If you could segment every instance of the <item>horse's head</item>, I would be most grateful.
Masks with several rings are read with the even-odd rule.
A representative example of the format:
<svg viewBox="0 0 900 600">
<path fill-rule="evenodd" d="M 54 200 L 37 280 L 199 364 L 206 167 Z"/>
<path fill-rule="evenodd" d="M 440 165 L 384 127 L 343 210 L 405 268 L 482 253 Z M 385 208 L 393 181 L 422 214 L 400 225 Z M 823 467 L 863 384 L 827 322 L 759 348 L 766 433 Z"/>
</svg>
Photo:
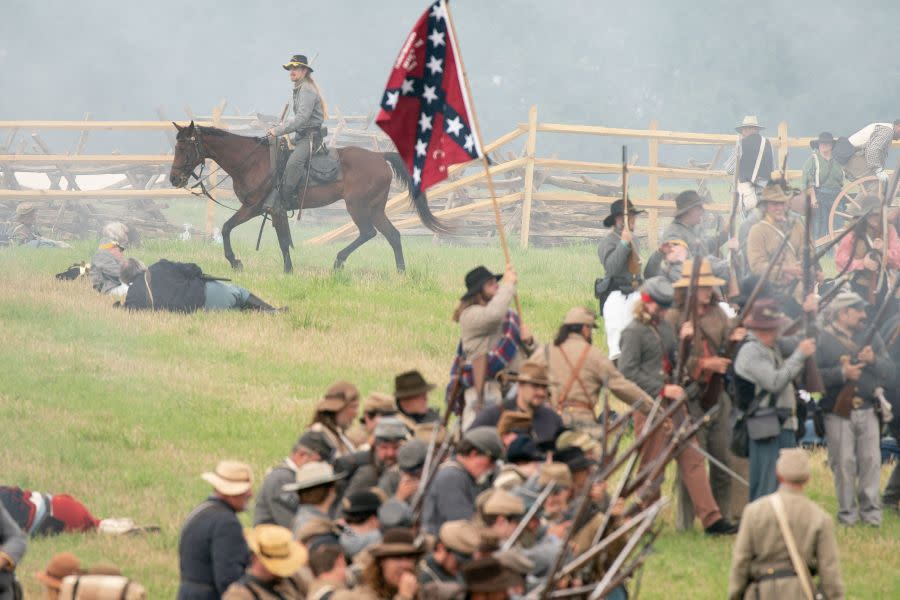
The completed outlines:
<svg viewBox="0 0 900 600">
<path fill-rule="evenodd" d="M 192 122 L 186 127 L 173 123 L 177 130 L 175 150 L 169 180 L 173 187 L 184 187 L 187 183 L 189 178 L 196 168 L 207 157 L 201 140 L 201 130 Z"/>
</svg>

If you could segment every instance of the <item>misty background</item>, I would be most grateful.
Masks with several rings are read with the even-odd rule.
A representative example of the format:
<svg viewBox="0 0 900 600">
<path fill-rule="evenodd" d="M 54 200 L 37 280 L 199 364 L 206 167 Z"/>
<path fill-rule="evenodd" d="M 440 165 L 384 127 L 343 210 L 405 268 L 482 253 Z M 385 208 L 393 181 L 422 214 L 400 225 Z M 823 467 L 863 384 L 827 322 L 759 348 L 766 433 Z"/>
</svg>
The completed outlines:
<svg viewBox="0 0 900 600">
<path fill-rule="evenodd" d="M 900 6 L 895 0 L 842 2 L 827 0 L 760 0 L 756 2 L 637 0 L 630 1 L 456 0 L 450 3 L 486 142 L 526 121 L 529 105 L 537 104 L 540 121 L 645 128 L 655 118 L 662 129 L 731 133 L 744 114 L 757 114 L 770 135 L 776 135 L 777 122 L 787 120 L 791 136 L 816 135 L 823 130 L 846 136 L 872 121 L 889 121 L 900 116 L 900 38 L 896 35 Z M 364 115 L 376 110 L 388 75 L 400 47 L 428 0 L 246 2 L 242 1 L 194 2 L 154 0 L 148 2 L 3 0 L 5 16 L 0 23 L 0 119 L 81 119 L 88 111 L 93 119 L 156 119 L 160 107 L 172 119 L 184 120 L 189 105 L 197 115 L 208 115 L 215 104 L 227 99 L 226 114 L 257 112 L 276 114 L 289 98 L 290 82 L 281 66 L 294 52 L 315 56 L 315 75 L 329 105 L 346 114 Z M 538 153 L 577 158 L 602 150 L 609 141 L 546 135 L 539 139 Z M 99 151 L 104 133 L 92 134 L 89 147 Z M 167 147 L 158 132 L 153 139 L 154 150 Z M 792 163 L 803 162 L 805 152 L 795 152 Z M 633 142 L 643 157 L 647 143 Z M 713 151 L 696 150 L 699 159 Z M 138 147 L 149 151 L 145 137 Z"/>
</svg>

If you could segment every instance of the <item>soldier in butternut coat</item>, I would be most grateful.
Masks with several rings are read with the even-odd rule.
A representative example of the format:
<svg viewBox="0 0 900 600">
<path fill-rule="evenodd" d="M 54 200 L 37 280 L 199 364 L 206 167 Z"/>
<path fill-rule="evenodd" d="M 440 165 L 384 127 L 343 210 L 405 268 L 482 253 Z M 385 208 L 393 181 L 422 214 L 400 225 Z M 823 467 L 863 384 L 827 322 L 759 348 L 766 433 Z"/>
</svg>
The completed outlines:
<svg viewBox="0 0 900 600">
<path fill-rule="evenodd" d="M 804 225 L 801 219 L 788 213 L 788 203 L 796 190 L 785 191 L 780 180 L 775 180 L 774 176 L 763 192 L 761 202 L 764 217 L 750 229 L 747 240 L 746 252 L 750 271 L 755 275 L 763 275 L 785 236 L 790 237 L 779 263 L 774 269 L 770 277 L 777 291 L 786 297 L 793 298 L 799 305 L 803 300 L 803 287 L 802 283 L 803 269 L 802 263 L 804 236 Z M 788 313 L 797 312 L 787 309 Z"/>
<path fill-rule="evenodd" d="M 629 405 L 638 404 L 638 409 L 645 413 L 649 412 L 653 399 L 637 385 L 624 377 L 600 348 L 592 345 L 592 332 L 596 327 L 596 314 L 586 307 L 575 307 L 568 311 L 553 343 L 542 346 L 530 357 L 533 361 L 549 366 L 552 384 L 552 406 L 559 411 L 567 428 L 583 430 L 596 438 L 602 434 L 602 428 L 597 424 L 596 413 L 599 396 L 605 382 L 616 397 Z"/>
<path fill-rule="evenodd" d="M 800 598 L 805 597 L 794 568 L 772 504 L 772 497 L 777 495 L 781 500 L 789 527 L 801 557 L 814 576 L 818 575 L 820 589 L 829 600 L 839 600 L 845 597 L 838 559 L 838 552 L 833 523 L 829 515 L 816 503 L 806 497 L 803 490 L 810 477 L 809 459 L 805 450 L 795 448 L 782 450 L 776 465 L 776 471 L 780 486 L 777 492 L 759 499 L 746 506 L 734 546 L 728 596 L 730 600 Z"/>
</svg>

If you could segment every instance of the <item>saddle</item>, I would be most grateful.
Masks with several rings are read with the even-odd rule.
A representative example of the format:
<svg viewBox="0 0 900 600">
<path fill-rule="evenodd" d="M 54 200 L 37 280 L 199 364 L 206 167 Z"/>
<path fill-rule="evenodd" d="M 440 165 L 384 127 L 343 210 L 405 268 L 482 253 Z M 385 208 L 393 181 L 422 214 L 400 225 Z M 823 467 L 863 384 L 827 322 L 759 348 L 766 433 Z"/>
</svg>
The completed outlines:
<svg viewBox="0 0 900 600">
<path fill-rule="evenodd" d="M 336 149 L 329 148 L 323 139 L 327 134 L 327 128 L 323 127 L 313 138 L 313 151 L 309 165 L 310 186 L 330 184 L 342 179 L 342 171 L 338 154 Z M 289 141 L 287 136 L 281 136 L 274 147 L 270 147 L 270 153 L 274 152 L 275 156 L 271 163 L 276 165 L 275 176 L 275 181 L 281 181 L 288 158 L 293 150 L 293 146 Z M 305 184 L 301 179 L 301 190 Z"/>
</svg>

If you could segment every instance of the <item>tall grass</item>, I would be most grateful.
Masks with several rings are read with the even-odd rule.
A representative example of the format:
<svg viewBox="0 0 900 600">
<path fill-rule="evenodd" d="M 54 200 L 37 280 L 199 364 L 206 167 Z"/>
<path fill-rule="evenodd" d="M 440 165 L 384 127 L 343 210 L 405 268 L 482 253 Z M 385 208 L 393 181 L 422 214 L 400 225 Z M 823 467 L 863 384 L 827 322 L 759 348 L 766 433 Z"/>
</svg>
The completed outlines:
<svg viewBox="0 0 900 600">
<path fill-rule="evenodd" d="M 149 264 L 162 257 L 199 263 L 207 273 L 228 276 L 273 304 L 290 306 L 289 312 L 273 315 L 249 313 L 133 314 L 113 308 L 109 299 L 95 294 L 86 281 L 58 282 L 51 275 L 91 255 L 94 244 L 81 243 L 68 250 L 7 249 L 0 251 L 0 419 L 0 482 L 46 492 L 66 492 L 83 500 L 98 517 L 130 516 L 141 523 L 161 525 L 161 534 L 122 539 L 91 535 L 70 535 L 33 541 L 19 572 L 30 598 L 40 593 L 31 576 L 57 551 L 73 551 L 88 564 L 102 560 L 119 564 L 127 574 L 148 586 L 153 598 L 173 597 L 178 583 L 177 544 L 181 520 L 209 491 L 198 475 L 224 457 L 249 461 L 259 478 L 286 453 L 309 420 L 311 407 L 324 388 L 340 377 L 355 382 L 363 392 L 391 390 L 394 374 L 415 367 L 437 384 L 444 385 L 459 331 L 449 317 L 463 289 L 463 274 L 477 263 L 501 270 L 503 257 L 495 247 L 463 248 L 434 245 L 422 238 L 405 240 L 408 274 L 395 274 L 391 248 L 379 237 L 353 255 L 342 273 L 329 270 L 339 246 L 307 247 L 297 244 L 294 275 L 283 275 L 273 235 L 267 232 L 261 253 L 252 252 L 256 232 L 249 225 L 236 239 L 236 250 L 247 270 L 230 274 L 219 246 L 200 242 L 151 242 L 127 252 Z M 592 280 L 600 273 L 594 247 L 584 245 L 548 250 L 514 250 L 525 320 L 539 339 L 551 339 L 568 307 L 592 303 Z M 731 541 L 666 531 L 647 565 L 641 589 L 644 597 L 722 597 L 727 580 Z M 839 530 L 841 556 L 851 598 L 900 597 L 897 516 L 887 515 L 882 530 Z M 835 511 L 830 475 L 818 454 L 813 496 Z"/>
</svg>

